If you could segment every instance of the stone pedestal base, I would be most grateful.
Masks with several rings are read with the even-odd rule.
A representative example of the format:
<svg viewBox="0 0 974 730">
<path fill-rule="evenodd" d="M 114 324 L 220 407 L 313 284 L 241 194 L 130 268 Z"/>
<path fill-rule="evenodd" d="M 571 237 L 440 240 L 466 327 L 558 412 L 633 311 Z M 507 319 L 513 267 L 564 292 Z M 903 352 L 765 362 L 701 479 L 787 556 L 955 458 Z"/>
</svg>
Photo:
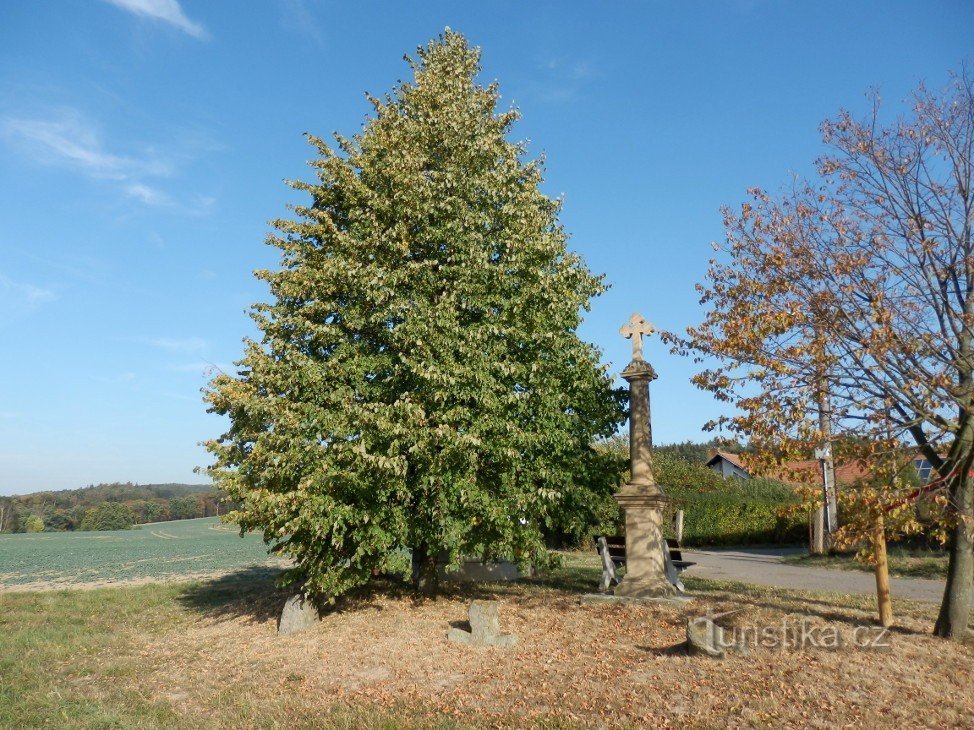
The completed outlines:
<svg viewBox="0 0 974 730">
<path fill-rule="evenodd" d="M 667 578 L 665 556 L 666 544 L 661 531 L 662 512 L 667 500 L 655 484 L 644 485 L 629 483 L 615 497 L 624 511 L 626 526 L 626 575 L 612 593 L 617 596 L 638 598 L 671 596 L 676 594 L 676 588 Z"/>
<path fill-rule="evenodd" d="M 654 579 L 633 580 L 627 575 L 615 589 L 612 594 L 620 597 L 643 598 L 667 597 L 676 595 L 677 591 L 674 585 L 664 578 L 662 580 Z"/>
</svg>

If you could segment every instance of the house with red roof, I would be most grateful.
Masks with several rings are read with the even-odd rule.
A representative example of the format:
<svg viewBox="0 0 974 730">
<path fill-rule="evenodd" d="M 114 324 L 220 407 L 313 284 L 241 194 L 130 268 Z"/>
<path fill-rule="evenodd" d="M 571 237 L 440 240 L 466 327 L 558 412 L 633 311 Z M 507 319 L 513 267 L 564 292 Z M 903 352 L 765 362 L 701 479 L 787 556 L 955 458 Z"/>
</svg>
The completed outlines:
<svg viewBox="0 0 974 730">
<path fill-rule="evenodd" d="M 751 475 L 744 466 L 738 455 L 718 450 L 713 450 L 711 457 L 707 462 L 706 466 L 718 472 L 725 478 L 732 477 L 742 479 L 750 479 Z"/>
</svg>

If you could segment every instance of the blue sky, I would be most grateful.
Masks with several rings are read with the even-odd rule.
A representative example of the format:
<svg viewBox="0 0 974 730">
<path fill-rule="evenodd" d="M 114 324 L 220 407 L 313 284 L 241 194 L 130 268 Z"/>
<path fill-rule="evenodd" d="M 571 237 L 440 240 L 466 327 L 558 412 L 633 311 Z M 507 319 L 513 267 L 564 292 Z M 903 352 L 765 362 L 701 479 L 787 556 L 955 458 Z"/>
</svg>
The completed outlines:
<svg viewBox="0 0 974 730">
<path fill-rule="evenodd" d="M 974 4 L 967 2 L 517 2 L 371 2 L 144 0 L 0 3 L 0 329 L 5 355 L 0 363 L 0 494 L 75 487 L 103 481 L 201 481 L 192 469 L 208 461 L 198 442 L 222 432 L 222 419 L 206 414 L 199 395 L 214 367 L 228 367 L 241 353 L 241 338 L 253 331 L 245 309 L 266 294 L 251 270 L 277 264 L 274 250 L 262 244 L 270 220 L 301 199 L 281 179 L 307 177 L 311 152 L 301 133 L 356 132 L 369 108 L 363 93 L 382 93 L 409 72 L 401 57 L 450 26 L 483 49 L 483 81 L 499 80 L 504 103 L 522 110 L 515 136 L 530 141 L 530 153 L 547 155 L 546 192 L 566 199 L 562 220 L 591 269 L 605 273 L 613 289 L 596 301 L 581 334 L 601 347 L 616 373 L 625 365 L 630 346 L 616 332 L 634 309 L 665 329 L 680 330 L 701 317 L 694 289 L 722 232 L 719 206 L 740 203 L 750 185 L 778 189 L 793 174 L 808 173 L 821 150 L 817 124 L 843 107 L 864 112 L 866 89 L 876 85 L 893 112 L 921 79 L 938 88 L 963 59 L 974 60 Z M 722 408 L 688 383 L 694 364 L 669 354 L 655 338 L 646 351 L 661 376 L 652 389 L 655 440 L 706 439 L 700 428 Z"/>
</svg>

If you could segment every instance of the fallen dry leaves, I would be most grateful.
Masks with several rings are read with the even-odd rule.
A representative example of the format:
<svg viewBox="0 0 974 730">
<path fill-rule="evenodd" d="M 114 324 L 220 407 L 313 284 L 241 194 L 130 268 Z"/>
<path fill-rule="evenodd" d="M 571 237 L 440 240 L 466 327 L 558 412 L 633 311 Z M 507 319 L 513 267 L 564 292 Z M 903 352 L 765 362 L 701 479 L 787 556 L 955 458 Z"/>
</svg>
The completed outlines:
<svg viewBox="0 0 974 730">
<path fill-rule="evenodd" d="M 519 585 L 498 587 L 472 597 L 494 597 L 501 602 L 502 629 L 520 637 L 514 649 L 472 649 L 447 642 L 446 630 L 464 619 L 472 592 L 419 602 L 394 590 L 366 595 L 329 614 L 312 631 L 279 638 L 273 607 L 281 598 L 243 592 L 238 604 L 189 618 L 175 631 L 143 640 L 139 660 L 146 669 L 136 680 L 140 692 L 171 703 L 181 714 L 222 725 L 218 699 L 229 687 L 284 725 L 327 717 L 337 706 L 406 708 L 421 721 L 450 716 L 463 725 L 498 726 L 559 723 L 588 726 L 829 726 L 918 725 L 953 727 L 974 725 L 974 648 L 929 637 L 930 607 L 918 607 L 901 619 L 888 651 L 753 648 L 748 656 L 733 656 L 721 661 L 687 655 L 682 649 L 685 615 L 741 609 L 732 619 L 739 626 L 768 625 L 798 616 L 846 631 L 856 624 L 870 622 L 870 612 L 779 592 L 776 597 L 713 590 L 702 592 L 690 608 L 665 605 L 581 605 L 578 594 L 542 587 Z"/>
</svg>

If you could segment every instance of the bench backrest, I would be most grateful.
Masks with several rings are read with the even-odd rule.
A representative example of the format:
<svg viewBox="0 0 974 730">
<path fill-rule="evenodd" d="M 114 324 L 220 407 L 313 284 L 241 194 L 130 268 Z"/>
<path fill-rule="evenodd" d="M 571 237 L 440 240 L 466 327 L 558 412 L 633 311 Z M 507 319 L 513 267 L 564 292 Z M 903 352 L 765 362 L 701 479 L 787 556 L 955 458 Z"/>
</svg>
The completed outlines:
<svg viewBox="0 0 974 730">
<path fill-rule="evenodd" d="M 624 536 L 596 536 L 596 544 L 600 538 L 604 540 L 609 556 L 614 559 L 625 560 L 626 554 L 625 540 Z"/>
<path fill-rule="evenodd" d="M 683 560 L 680 546 L 676 539 L 672 538 L 666 538 L 666 542 L 669 549 L 671 560 L 677 561 L 681 561 Z"/>
<path fill-rule="evenodd" d="M 625 536 L 596 536 L 595 540 L 597 545 L 599 539 L 604 539 L 610 557 L 614 559 L 625 560 L 626 556 Z M 683 561 L 680 545 L 674 538 L 666 538 L 666 543 L 669 549 L 671 559 L 677 561 Z"/>
</svg>

